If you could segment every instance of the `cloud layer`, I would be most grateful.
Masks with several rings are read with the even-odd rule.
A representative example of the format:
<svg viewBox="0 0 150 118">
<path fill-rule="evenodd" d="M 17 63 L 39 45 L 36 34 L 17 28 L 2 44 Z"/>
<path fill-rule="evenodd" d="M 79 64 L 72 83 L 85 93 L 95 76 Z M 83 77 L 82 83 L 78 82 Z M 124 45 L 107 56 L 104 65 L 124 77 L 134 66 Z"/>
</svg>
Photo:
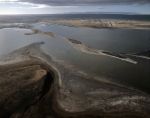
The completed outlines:
<svg viewBox="0 0 150 118">
<path fill-rule="evenodd" d="M 138 5 L 145 4 L 150 4 L 150 0 L 0 0 L 0 1 L 7 2 L 13 1 L 16 2 L 22 2 L 37 4 L 42 4 L 50 6 L 86 6 L 101 5 L 110 5 L 125 4 L 140 4 Z"/>
</svg>

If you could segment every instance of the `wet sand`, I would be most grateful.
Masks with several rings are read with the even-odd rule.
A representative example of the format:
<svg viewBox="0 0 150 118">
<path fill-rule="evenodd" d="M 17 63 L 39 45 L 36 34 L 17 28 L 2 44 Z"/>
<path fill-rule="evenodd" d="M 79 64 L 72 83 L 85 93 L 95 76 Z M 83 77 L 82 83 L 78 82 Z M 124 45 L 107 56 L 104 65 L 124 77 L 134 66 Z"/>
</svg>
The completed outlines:
<svg viewBox="0 0 150 118">
<path fill-rule="evenodd" d="M 70 42 L 70 43 L 74 44 L 74 47 L 78 50 L 82 51 L 86 53 L 98 55 L 104 55 L 119 59 L 130 62 L 131 63 L 137 64 L 137 62 L 125 56 L 126 55 L 134 56 L 147 59 L 150 59 L 150 51 L 148 50 L 142 52 L 130 54 L 119 54 L 107 51 L 101 50 L 92 49 L 91 47 L 87 46 L 81 42 L 75 39 L 73 39 L 66 37 L 59 36 L 59 37 L 64 39 Z M 39 30 L 31 28 L 30 26 L 26 24 L 26 25 L 23 26 L 27 29 L 33 30 L 31 31 L 34 33 L 26 33 L 25 35 L 39 34 L 43 34 L 53 38 L 56 38 L 58 35 L 54 33 L 50 32 L 43 32 Z"/>
<path fill-rule="evenodd" d="M 100 50 L 93 49 L 88 46 L 87 46 L 81 42 L 77 40 L 65 37 L 59 36 L 59 37 L 64 39 L 68 41 L 72 44 L 73 44 L 74 48 L 81 51 L 89 54 L 100 55 L 111 56 L 109 57 L 120 59 L 124 61 L 131 62 L 129 63 L 137 64 L 137 62 L 121 54 L 119 54 L 111 52 Z M 32 30 L 33 33 L 26 33 L 25 35 L 39 34 L 43 34 L 53 38 L 55 38 L 59 35 L 49 32 L 43 32 L 39 30 L 31 28 L 31 27 L 27 25 L 23 25 L 25 26 L 25 28 Z"/>
<path fill-rule="evenodd" d="M 138 57 L 146 59 L 150 59 L 150 50 L 144 50 L 146 51 L 138 52 L 139 53 L 126 54 L 127 55 Z"/>
<path fill-rule="evenodd" d="M 26 33 L 25 35 L 39 34 L 43 34 L 53 38 L 56 38 L 57 37 L 56 34 L 55 34 L 51 32 L 43 32 L 39 30 L 35 29 L 32 28 L 27 25 L 24 25 L 25 28 L 28 29 L 32 30 L 32 33 Z"/>
<path fill-rule="evenodd" d="M 39 42 L 27 46 L 17 50 L 7 55 L 0 56 L 0 91 L 3 95 L 0 99 L 0 107 L 2 112 L 0 112 L 0 117 L 26 118 L 35 117 L 35 118 L 54 117 L 96 117 L 115 118 L 120 117 L 124 118 L 129 117 L 127 118 L 137 117 L 146 118 L 150 117 L 150 95 L 140 91 L 107 80 L 103 78 L 93 77 L 87 74 L 73 66 L 66 63 L 53 60 L 53 58 L 47 55 L 42 51 L 41 52 L 40 46 L 44 42 Z M 17 60 L 14 63 L 13 60 Z"/>
<path fill-rule="evenodd" d="M 113 82 L 104 78 L 100 77 L 94 77 L 75 67 L 64 62 L 53 60 L 53 58 L 46 54 L 40 49 L 40 45 L 45 43 L 40 41 L 39 43 L 35 43 L 14 51 L 12 53 L 0 56 L 0 91 L 1 95 L 0 102 L 0 117 L 23 118 L 28 118 L 63 117 L 91 117 L 120 118 L 131 118 L 135 117 L 144 118 L 150 118 L 150 95 L 143 92 L 134 88 L 130 88 L 121 84 Z M 67 20 L 58 20 L 52 21 L 52 20 L 48 22 L 70 26 L 81 27 L 104 28 L 149 28 L 149 22 L 133 22 L 129 21 L 128 24 L 117 21 L 117 25 L 113 22 L 106 22 L 101 20 L 99 21 L 87 21 L 83 20 L 75 22 L 75 20 L 65 21 Z M 77 49 L 86 53 L 100 55 L 104 55 L 114 57 L 126 61 L 133 63 L 137 63 L 135 61 L 130 59 L 123 55 L 101 50 L 97 50 L 93 49 L 88 46 L 77 40 L 65 37 L 61 37 L 70 42 Z M 54 38 L 58 35 L 50 32 L 44 32 L 32 28 L 27 26 L 20 26 L 20 27 L 32 30 L 32 33 L 28 33 L 25 35 L 39 34 L 43 34 Z M 19 27 L 14 25 L 13 27 Z"/>
<path fill-rule="evenodd" d="M 129 63 L 137 64 L 137 62 L 121 54 L 119 54 L 111 52 L 100 50 L 92 49 L 91 47 L 87 46 L 81 42 L 77 41 L 77 40 L 64 37 L 61 38 L 63 38 L 70 42 L 72 44 L 73 44 L 76 49 L 84 52 L 89 54 L 100 55 L 110 56 L 111 57 L 123 60 L 124 61 L 131 62 Z"/>
</svg>

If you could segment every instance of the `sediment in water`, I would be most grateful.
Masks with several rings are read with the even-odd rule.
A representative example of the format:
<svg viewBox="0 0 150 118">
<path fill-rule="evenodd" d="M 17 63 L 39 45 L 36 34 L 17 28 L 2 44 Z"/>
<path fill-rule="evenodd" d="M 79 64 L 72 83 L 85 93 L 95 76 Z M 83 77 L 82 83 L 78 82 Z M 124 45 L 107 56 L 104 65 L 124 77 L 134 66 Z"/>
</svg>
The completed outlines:
<svg viewBox="0 0 150 118">
<path fill-rule="evenodd" d="M 0 112 L 0 116 L 15 117 L 33 117 L 37 118 L 46 117 L 107 117 L 144 117 L 150 117 L 150 96 L 143 92 L 118 84 L 112 82 L 101 78 L 96 78 L 84 73 L 83 71 L 78 69 L 75 67 L 64 62 L 60 62 L 53 59 L 42 51 L 41 51 L 39 47 L 42 43 L 35 43 L 17 50 L 9 54 L 2 57 L 0 55 L 0 79 L 1 89 L 0 91 L 3 95 L 0 100 L 1 109 L 4 111 Z M 13 61 L 16 57 L 20 59 L 14 63 Z"/>
</svg>

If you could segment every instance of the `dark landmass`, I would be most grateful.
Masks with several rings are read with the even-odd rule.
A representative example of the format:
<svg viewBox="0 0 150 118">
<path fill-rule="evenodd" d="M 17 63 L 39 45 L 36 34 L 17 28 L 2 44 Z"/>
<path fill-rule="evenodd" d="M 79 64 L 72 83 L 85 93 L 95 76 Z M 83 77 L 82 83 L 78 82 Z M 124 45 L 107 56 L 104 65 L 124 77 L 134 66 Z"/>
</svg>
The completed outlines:
<svg viewBox="0 0 150 118">
<path fill-rule="evenodd" d="M 22 23 L 37 23 L 41 22 L 57 24 L 76 27 L 80 27 L 99 28 L 123 28 L 142 29 L 150 29 L 150 16 L 148 15 L 125 15 L 117 14 L 119 15 L 113 14 L 115 15 L 110 14 L 106 14 L 105 13 L 106 17 L 101 17 L 101 15 L 103 16 L 104 14 L 98 14 L 94 15 L 88 14 L 79 14 L 81 15 L 73 14 L 72 15 L 66 14 L 62 14 L 58 15 L 58 14 L 56 15 L 13 15 L 15 16 L 11 15 L 12 16 L 6 15 L 7 16 L 0 15 L 0 23 L 3 24 L 14 23 L 15 26 L 12 25 L 12 27 L 15 27 L 17 24 Z M 21 28 L 25 26 L 17 26 Z M 0 28 L 3 28 L 1 25 Z M 110 16 L 112 17 L 109 17 Z M 133 18 L 130 18 L 131 17 Z"/>
<path fill-rule="evenodd" d="M 120 54 L 112 53 L 107 51 L 103 51 L 101 52 L 109 55 L 114 56 L 125 59 L 128 58 Z"/>
<path fill-rule="evenodd" d="M 73 66 L 68 64 L 64 62 L 60 62 L 53 59 L 40 50 L 40 46 L 43 42 L 32 44 L 17 50 L 7 55 L 0 56 L 0 91 L 1 95 L 0 102 L 0 117 L 10 118 L 35 118 L 74 117 L 93 118 L 91 117 L 120 118 L 134 118 L 132 117 L 141 118 L 150 118 L 150 95 L 135 89 L 129 88 L 120 84 L 114 83 L 103 78 L 93 77 L 87 74 Z"/>
<path fill-rule="evenodd" d="M 147 22 L 143 21 L 139 21 L 125 20 L 119 20 L 103 19 L 76 19 L 78 20 L 74 19 L 68 20 L 64 19 L 60 20 L 50 20 L 46 19 L 46 20 L 41 21 L 44 22 L 48 22 L 56 24 L 69 26 L 74 27 L 82 27 L 97 28 L 123 28 L 138 29 L 150 29 L 150 23 L 148 20 Z"/>
<path fill-rule="evenodd" d="M 73 44 L 74 44 L 74 47 L 79 50 L 90 54 L 101 55 L 105 55 L 110 56 L 114 58 L 114 57 L 122 60 L 130 62 L 136 64 L 137 62 L 127 57 L 126 57 L 122 54 L 118 54 L 111 52 L 99 50 L 93 49 L 88 46 L 87 46 L 81 42 L 77 40 L 65 37 L 59 36 L 60 37 L 68 41 Z M 26 24 L 26 25 L 23 26 L 27 29 L 33 30 L 32 31 L 32 33 L 26 33 L 25 35 L 39 34 L 43 34 L 53 38 L 55 38 L 58 36 L 54 33 L 50 32 L 43 32 L 39 30 L 35 29 L 34 29 L 30 26 Z"/>
<path fill-rule="evenodd" d="M 53 58 L 41 51 L 40 45 L 45 43 L 42 42 L 38 43 L 34 43 L 32 44 L 17 50 L 9 54 L 0 56 L 0 95 L 1 93 L 0 102 L 0 118 L 50 118 L 75 117 L 90 118 L 95 117 L 110 118 L 150 118 L 150 95 L 143 92 L 134 88 L 130 88 L 121 84 L 110 81 L 105 78 L 99 77 L 94 77 L 75 67 L 64 62 L 60 62 L 52 59 Z M 150 21 L 146 21 L 142 20 L 140 21 L 132 19 L 128 21 L 121 19 L 114 20 L 110 19 L 106 19 L 78 18 L 80 19 L 72 18 L 70 19 L 66 18 L 60 19 L 56 18 L 52 18 L 48 16 L 17 16 L 19 17 L 13 16 L 5 16 L 7 17 L 0 16 L 0 28 L 14 28 L 12 27 L 31 29 L 33 33 L 28 33 L 25 35 L 39 34 L 43 34 L 53 38 L 55 38 L 57 35 L 51 32 L 43 32 L 24 24 L 29 23 L 37 23 L 39 22 L 59 24 L 68 26 L 79 27 L 102 28 L 117 28 L 150 29 Z M 71 43 L 77 49 L 90 54 L 103 55 L 101 54 L 124 60 L 132 63 L 136 63 L 135 61 L 128 58 L 122 54 L 118 54 L 106 51 L 98 50 L 93 49 L 85 45 L 81 42 L 73 39 L 62 37 L 63 38 Z M 137 55 L 147 56 L 149 51 L 137 53 Z"/>
<path fill-rule="evenodd" d="M 133 55 L 137 55 L 141 56 L 150 57 L 150 50 L 146 50 L 146 51 L 141 52 L 133 54 Z"/>
<path fill-rule="evenodd" d="M 146 51 L 138 52 L 139 53 L 126 54 L 124 55 L 129 55 L 138 57 L 148 59 L 150 59 L 150 50 L 144 50 Z"/>
<path fill-rule="evenodd" d="M 74 39 L 72 39 L 65 37 L 61 37 L 67 40 L 68 41 L 73 44 L 76 49 L 84 52 L 89 54 L 100 55 L 104 55 L 119 59 L 123 60 L 124 61 L 131 62 L 129 63 L 137 64 L 137 62 L 123 55 L 124 54 L 119 54 L 111 52 L 101 50 L 97 50 L 92 48 L 88 46 L 87 46 L 81 42 Z"/>
<path fill-rule="evenodd" d="M 73 39 L 67 38 L 71 43 L 76 44 L 83 44 L 81 42 Z"/>
<path fill-rule="evenodd" d="M 130 14 L 106 14 L 102 13 L 96 14 L 91 13 L 81 14 L 76 13 L 72 14 L 35 14 L 29 15 L 31 14 L 21 15 L 0 15 L 0 22 L 9 23 L 16 23 L 17 20 L 19 20 L 18 24 L 20 21 L 21 23 L 24 22 L 30 23 L 37 22 L 43 19 L 48 19 L 52 20 L 63 19 L 71 20 L 74 19 L 108 19 L 123 20 L 127 20 L 125 21 L 129 20 L 142 21 L 150 21 L 150 15 L 142 15 L 134 14 L 136 15 Z"/>
<path fill-rule="evenodd" d="M 28 29 L 32 30 L 32 33 L 25 33 L 25 35 L 39 34 L 43 34 L 53 38 L 56 38 L 57 37 L 56 34 L 55 34 L 51 32 L 43 32 L 39 30 L 35 29 L 32 28 L 27 25 L 24 25 L 25 28 Z"/>
</svg>

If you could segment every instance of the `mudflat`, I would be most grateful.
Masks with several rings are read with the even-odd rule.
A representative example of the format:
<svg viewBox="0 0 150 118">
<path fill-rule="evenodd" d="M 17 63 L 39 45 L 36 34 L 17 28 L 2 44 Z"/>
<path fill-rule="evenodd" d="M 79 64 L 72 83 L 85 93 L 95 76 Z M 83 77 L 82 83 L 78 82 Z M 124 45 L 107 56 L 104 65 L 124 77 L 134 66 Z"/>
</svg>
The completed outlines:
<svg viewBox="0 0 150 118">
<path fill-rule="evenodd" d="M 71 65 L 65 62 L 56 60 L 42 51 L 39 46 L 45 43 L 43 42 L 35 43 L 31 44 L 16 50 L 8 54 L 2 55 L 0 57 L 0 92 L 1 96 L 0 101 L 0 117 L 13 118 L 33 118 L 74 117 L 93 118 L 91 117 L 118 118 L 131 118 L 135 117 L 142 118 L 150 118 L 150 95 L 134 88 L 120 84 L 104 78 L 100 77 L 93 76 L 76 67 L 75 65 Z M 78 50 L 89 54 L 98 55 L 103 55 L 123 60 L 131 63 L 135 65 L 137 62 L 131 59 L 124 54 L 116 53 L 111 52 L 92 48 L 89 46 L 76 39 L 64 37 L 51 32 L 46 32 L 35 29 L 29 24 L 34 22 L 37 23 L 43 22 L 45 24 L 57 24 L 74 27 L 102 28 L 120 28 L 143 29 L 150 29 L 150 21 L 137 21 L 98 19 L 47 19 L 41 18 L 36 20 L 32 19 L 26 19 L 22 21 L 16 20 L 7 20 L 13 24 L 2 23 L 0 28 L 23 28 L 32 30 L 32 33 L 27 33 L 24 35 L 41 34 L 51 37 L 52 38 L 61 37 L 71 44 L 74 48 Z M 148 59 L 149 50 L 143 52 L 131 55 L 139 55 L 146 56 Z M 15 24 L 16 21 L 19 24 Z"/>
<path fill-rule="evenodd" d="M 0 99 L 0 109 L 1 107 L 0 117 L 23 118 L 29 118 L 33 117 L 37 118 L 54 117 L 104 117 L 108 118 L 110 117 L 114 118 L 118 117 L 127 118 L 137 117 L 146 118 L 150 117 L 150 96 L 147 94 L 138 90 L 134 89 L 109 81 L 107 81 L 101 78 L 94 78 L 91 76 L 72 66 L 65 63 L 54 60 L 50 57 L 40 50 L 39 46 L 44 43 L 34 43 L 13 52 L 0 58 L 0 92 L 2 96 Z M 16 57 L 20 57 L 20 60 L 12 62 Z"/>
</svg>

